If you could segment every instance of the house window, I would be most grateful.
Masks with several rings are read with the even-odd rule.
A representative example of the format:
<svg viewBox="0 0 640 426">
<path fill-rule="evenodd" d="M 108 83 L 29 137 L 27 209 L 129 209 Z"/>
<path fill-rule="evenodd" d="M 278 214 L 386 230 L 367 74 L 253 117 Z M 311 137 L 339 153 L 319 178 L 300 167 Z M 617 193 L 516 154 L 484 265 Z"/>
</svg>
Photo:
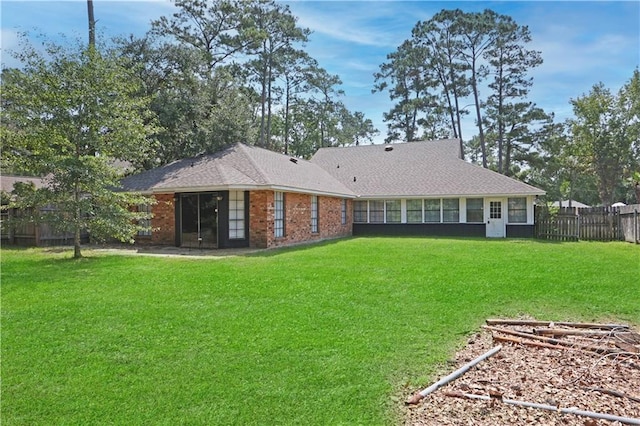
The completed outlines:
<svg viewBox="0 0 640 426">
<path fill-rule="evenodd" d="M 368 221 L 367 214 L 367 210 L 368 202 L 359 200 L 353 202 L 354 208 L 354 216 L 353 220 L 357 223 L 365 223 Z"/>
<path fill-rule="evenodd" d="M 346 199 L 342 199 L 341 202 L 341 221 L 342 225 L 345 225 L 347 222 L 347 201 Z"/>
<path fill-rule="evenodd" d="M 401 223 L 401 200 L 385 200 L 386 218 L 386 223 Z"/>
<path fill-rule="evenodd" d="M 140 213 L 145 213 L 147 218 L 142 218 L 138 220 L 138 225 L 145 229 L 139 229 L 137 233 L 138 236 L 151 236 L 152 232 L 151 227 L 151 208 L 150 204 L 139 204 L 137 207 L 137 211 Z"/>
<path fill-rule="evenodd" d="M 274 194 L 274 234 L 275 238 L 279 238 L 284 237 L 285 225 L 285 207 L 284 192 L 275 191 Z"/>
<path fill-rule="evenodd" d="M 470 198 L 466 200 L 466 206 L 467 222 L 470 223 L 475 222 L 480 223 L 484 222 L 483 205 L 483 198 Z"/>
<path fill-rule="evenodd" d="M 407 219 L 407 223 L 420 223 L 423 221 L 422 214 L 423 207 L 422 206 L 422 200 L 410 199 L 406 201 Z"/>
<path fill-rule="evenodd" d="M 229 239 L 245 239 L 245 214 L 244 191 L 229 191 Z"/>
<path fill-rule="evenodd" d="M 424 216 L 425 214 L 424 221 L 427 222 L 440 222 L 440 216 L 441 204 L 440 199 L 428 199 L 424 201 Z"/>
<path fill-rule="evenodd" d="M 443 222 L 459 222 L 459 199 L 443 199 Z"/>
<path fill-rule="evenodd" d="M 369 223 L 384 223 L 384 208 L 385 202 L 383 201 L 373 200 L 369 202 Z"/>
<path fill-rule="evenodd" d="M 314 233 L 318 233 L 318 197 L 312 194 L 311 199 L 311 232 Z"/>
<path fill-rule="evenodd" d="M 526 198 L 508 198 L 508 223 L 527 223 L 527 213 Z"/>
</svg>

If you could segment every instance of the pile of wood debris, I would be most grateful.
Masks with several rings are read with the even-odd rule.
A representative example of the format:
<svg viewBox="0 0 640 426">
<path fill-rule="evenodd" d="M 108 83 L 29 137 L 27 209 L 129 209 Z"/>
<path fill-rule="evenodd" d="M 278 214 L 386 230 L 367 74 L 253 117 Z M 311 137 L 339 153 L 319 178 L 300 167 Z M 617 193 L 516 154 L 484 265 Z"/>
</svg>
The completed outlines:
<svg viewBox="0 0 640 426">
<path fill-rule="evenodd" d="M 574 425 L 587 426 L 625 424 L 640 424 L 640 333 L 624 324 L 563 323 L 527 320 L 488 320 L 484 331 L 472 337 L 465 348 L 456 354 L 452 373 L 437 382 L 407 398 L 405 425 L 491 425 L 514 424 Z"/>
</svg>

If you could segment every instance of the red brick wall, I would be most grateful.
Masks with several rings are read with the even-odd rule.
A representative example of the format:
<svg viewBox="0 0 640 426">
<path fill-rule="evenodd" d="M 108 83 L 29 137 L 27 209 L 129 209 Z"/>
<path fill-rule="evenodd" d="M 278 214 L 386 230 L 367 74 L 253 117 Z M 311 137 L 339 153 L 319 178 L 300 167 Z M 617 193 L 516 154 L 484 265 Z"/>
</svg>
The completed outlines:
<svg viewBox="0 0 640 426">
<path fill-rule="evenodd" d="M 268 237 L 273 238 L 273 191 L 250 191 L 249 200 L 249 227 L 250 247 L 263 248 L 268 247 L 269 241 Z M 270 206 L 270 211 L 268 211 L 267 206 Z"/>
<path fill-rule="evenodd" d="M 352 201 L 347 199 L 347 220 L 344 226 L 341 222 L 341 198 L 318 196 L 319 212 L 319 233 L 311 233 L 311 194 L 285 193 L 285 236 L 281 238 L 274 238 L 274 191 L 250 191 L 249 202 L 249 229 L 250 247 L 262 248 L 283 246 L 311 241 L 342 237 L 352 235 Z M 153 229 L 151 238 L 147 237 L 137 237 L 136 242 L 140 244 L 150 243 L 154 244 L 175 245 L 175 205 L 174 194 L 155 194 L 157 202 L 152 208 L 153 217 L 151 223 Z"/>
<path fill-rule="evenodd" d="M 151 221 L 152 231 L 151 241 L 153 244 L 174 245 L 175 243 L 175 206 L 174 193 L 169 194 L 158 194 L 154 195 L 157 201 L 152 207 L 153 216 Z M 139 236 L 138 239 L 142 242 L 141 238 Z"/>
<path fill-rule="evenodd" d="M 351 200 L 347 200 L 347 217 L 346 224 L 342 225 L 341 220 L 341 198 L 318 196 L 319 212 L 319 233 L 311 233 L 311 194 L 285 193 L 285 225 L 284 238 L 274 238 L 274 191 L 250 191 L 250 246 L 263 248 L 283 246 L 311 241 L 342 237 L 351 235 L 351 217 L 352 213 Z"/>
</svg>

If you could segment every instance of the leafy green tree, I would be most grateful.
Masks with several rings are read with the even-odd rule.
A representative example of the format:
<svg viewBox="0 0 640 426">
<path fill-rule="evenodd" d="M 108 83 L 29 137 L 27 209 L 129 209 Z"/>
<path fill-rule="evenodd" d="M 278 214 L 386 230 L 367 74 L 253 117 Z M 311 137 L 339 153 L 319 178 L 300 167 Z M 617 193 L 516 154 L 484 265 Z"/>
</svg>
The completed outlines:
<svg viewBox="0 0 640 426">
<path fill-rule="evenodd" d="M 427 59 L 425 64 L 427 72 L 433 72 L 441 93 L 438 104 L 438 108 L 448 115 L 450 122 L 451 136 L 460 140 L 460 151 L 464 154 L 462 126 L 462 116 L 468 113 L 465 108 L 461 106 L 462 100 L 470 94 L 470 88 L 468 79 L 465 73 L 467 66 L 459 59 L 463 48 L 462 42 L 458 33 L 458 23 L 463 13 L 460 9 L 455 10 L 443 10 L 435 15 L 429 21 L 418 22 L 412 31 L 413 42 L 416 47 L 426 52 Z"/>
<path fill-rule="evenodd" d="M 583 164 L 596 176 L 599 196 L 602 203 L 610 206 L 623 190 L 625 174 L 629 175 L 632 169 L 637 170 L 640 163 L 636 150 L 640 131 L 639 99 L 637 96 L 640 84 L 640 73 L 637 69 L 630 80 L 615 95 L 601 83 L 594 85 L 589 93 L 571 101 L 575 118 L 569 120 L 572 136 L 570 149 L 578 160 Z"/>
<path fill-rule="evenodd" d="M 29 220 L 48 221 L 56 230 L 74 233 L 74 257 L 81 257 L 81 232 L 86 229 L 95 241 L 114 237 L 122 241 L 131 241 L 139 227 L 135 222 L 142 217 L 130 210 L 131 205 L 149 203 L 145 198 L 116 191 L 122 170 L 115 166 L 117 160 L 140 161 L 147 153 L 149 134 L 154 130 L 147 115 L 149 101 L 140 95 L 140 80 L 112 53 L 101 54 L 93 47 L 63 48 L 52 43 L 45 42 L 46 52 L 40 53 L 24 40 L 22 50 L 15 55 L 24 66 L 20 69 L 4 69 L 2 75 L 2 155 L 6 162 L 33 175 L 46 176 L 46 186 L 40 189 L 24 186 L 19 188 L 14 206 L 20 208 L 34 208 Z M 45 206 L 55 207 L 44 212 L 38 208 Z"/>
<path fill-rule="evenodd" d="M 428 112 L 429 105 L 434 103 L 434 95 L 429 91 L 430 87 L 425 69 L 426 61 L 423 49 L 415 48 L 411 41 L 405 41 L 396 51 L 386 56 L 389 62 L 380 65 L 380 72 L 374 74 L 376 84 L 373 91 L 382 91 L 388 89 L 390 99 L 396 102 L 388 113 L 384 113 L 384 119 L 388 124 L 388 133 L 386 141 L 391 142 L 395 140 L 414 141 L 420 138 L 419 121 L 422 114 Z"/>
<path fill-rule="evenodd" d="M 167 37 L 175 39 L 179 45 L 193 47 L 200 56 L 202 66 L 198 71 L 204 78 L 211 73 L 217 66 L 227 64 L 236 55 L 246 53 L 248 49 L 257 47 L 264 35 L 256 31 L 251 18 L 251 6 L 256 0 L 247 1 L 239 0 L 220 0 L 216 1 L 198 0 L 175 0 L 174 4 L 178 10 L 170 17 L 162 17 L 152 22 L 152 33 L 161 37 Z"/>
<path fill-rule="evenodd" d="M 292 123 L 292 115 L 291 111 L 295 104 L 303 99 L 303 95 L 311 90 L 311 84 L 312 76 L 318 73 L 320 69 L 318 63 L 305 52 L 300 50 L 290 49 L 284 53 L 284 56 L 279 74 L 282 81 L 284 104 L 281 111 L 282 117 L 281 135 L 283 144 L 283 152 L 288 155 L 291 135 Z"/>
<path fill-rule="evenodd" d="M 378 131 L 373 125 L 372 121 L 366 118 L 362 112 L 351 113 L 342 103 L 338 104 L 337 112 L 340 121 L 339 130 L 337 138 L 337 143 L 343 146 L 354 145 L 358 146 L 365 141 L 371 142 Z"/>
<path fill-rule="evenodd" d="M 165 41 L 148 33 L 144 38 L 118 39 L 118 48 L 144 82 L 143 96 L 151 97 L 150 109 L 157 115 L 160 128 L 154 136 L 155 155 L 148 157 L 143 167 L 150 168 L 182 158 L 214 152 L 229 144 L 241 141 L 253 141 L 256 137 L 256 122 L 255 111 L 258 99 L 254 91 L 246 87 L 241 72 L 231 66 L 218 66 L 202 78 L 198 71 L 202 66 L 202 54 L 196 48 Z"/>
<path fill-rule="evenodd" d="M 274 84 L 277 77 L 288 65 L 288 61 L 295 44 L 306 42 L 311 30 L 304 28 L 299 28 L 287 5 L 282 5 L 270 0 L 258 1 L 251 8 L 251 14 L 256 32 L 262 35 L 260 39 L 260 47 L 256 49 L 254 58 L 248 64 L 254 75 L 259 87 L 261 103 L 260 126 L 260 134 L 258 145 L 266 147 L 271 144 L 271 123 L 273 106 L 276 100 L 274 94 Z"/>
<path fill-rule="evenodd" d="M 343 83 L 338 76 L 329 74 L 326 70 L 319 68 L 310 78 L 309 82 L 312 88 L 310 101 L 306 106 L 311 106 L 315 109 L 317 116 L 315 120 L 317 124 L 319 132 L 317 135 L 318 138 L 315 142 L 315 150 L 324 147 L 329 147 L 335 145 L 335 131 L 338 121 L 336 114 L 338 102 L 337 98 L 345 93 L 337 87 Z"/>
<path fill-rule="evenodd" d="M 225 0 L 217 2 L 176 0 L 177 11 L 170 17 L 163 17 L 153 22 L 151 32 L 141 39 L 121 39 L 118 44 L 123 54 L 138 71 L 145 84 L 144 94 L 152 98 L 151 108 L 158 116 L 160 129 L 154 137 L 156 154 L 143 165 L 149 168 L 184 157 L 217 151 L 224 146 L 234 142 L 256 143 L 273 150 L 289 152 L 289 139 L 303 135 L 317 138 L 313 141 L 295 141 L 305 156 L 309 148 L 332 145 L 343 135 L 338 105 L 340 78 L 330 75 L 312 58 L 298 46 L 306 40 L 309 30 L 298 27 L 295 18 L 287 7 L 271 0 Z M 302 112 L 314 107 L 316 116 L 313 120 L 319 131 L 300 130 L 309 126 L 309 121 L 297 127 L 292 124 L 292 116 L 307 117 Z"/>
<path fill-rule="evenodd" d="M 309 158 L 320 148 L 319 143 L 321 139 L 319 110 L 320 106 L 318 102 L 312 99 L 299 99 L 290 107 L 291 124 L 289 130 L 289 154 L 295 156 L 303 158 Z"/>
<path fill-rule="evenodd" d="M 487 63 L 485 69 L 493 79 L 489 85 L 491 92 L 486 101 L 485 116 L 488 128 L 495 136 L 497 171 L 503 174 L 511 175 L 511 163 L 514 155 L 523 154 L 533 145 L 530 135 L 533 128 L 539 128 L 537 122 L 551 120 L 549 116 L 526 100 L 533 79 L 527 76 L 528 71 L 542 63 L 541 52 L 528 50 L 524 46 L 532 40 L 527 26 L 520 26 L 510 17 L 501 15 L 496 18 L 496 39 L 483 55 Z"/>
<path fill-rule="evenodd" d="M 521 172 L 519 178 L 545 190 L 547 201 L 576 200 L 591 205 L 597 205 L 599 201 L 595 178 L 585 165 L 580 162 L 571 149 L 571 137 L 569 129 L 566 123 L 547 123 L 538 133 L 538 138 L 535 144 L 535 148 L 529 155 L 527 163 L 528 167 Z"/>
<path fill-rule="evenodd" d="M 397 51 L 387 56 L 389 61 L 380 66 L 381 71 L 374 75 L 377 83 L 373 90 L 388 90 L 395 103 L 385 119 L 389 127 L 389 139 L 398 138 L 413 140 L 425 137 L 452 137 L 460 139 L 460 149 L 464 156 L 466 148 L 478 149 L 479 154 L 471 153 L 486 169 L 495 158 L 496 169 L 505 174 L 513 174 L 512 166 L 513 156 L 519 155 L 532 136 L 534 128 L 547 119 L 542 111 L 529 103 L 526 98 L 532 80 L 527 77 L 527 71 L 541 63 L 541 53 L 524 48 L 531 40 L 528 28 L 517 25 L 512 18 L 487 10 L 480 13 L 468 13 L 456 9 L 441 11 L 427 21 L 417 23 L 412 30 L 412 38 L 404 42 Z M 478 137 L 465 144 L 462 133 L 462 119 L 468 112 L 469 106 L 474 108 Z M 481 98 L 480 87 L 491 75 L 494 79 L 489 82 L 486 96 Z M 425 133 L 421 135 L 417 128 L 425 129 Z M 490 152 L 493 145 L 498 152 Z"/>
<path fill-rule="evenodd" d="M 541 139 L 547 137 L 547 126 L 553 122 L 553 115 L 548 115 L 540 108 L 528 102 L 518 102 L 500 105 L 502 113 L 499 120 L 489 120 L 498 111 L 492 108 L 487 108 L 486 125 L 487 132 L 486 137 L 486 152 L 488 166 L 499 173 L 516 177 L 522 169 L 527 168 L 532 156 Z"/>
</svg>

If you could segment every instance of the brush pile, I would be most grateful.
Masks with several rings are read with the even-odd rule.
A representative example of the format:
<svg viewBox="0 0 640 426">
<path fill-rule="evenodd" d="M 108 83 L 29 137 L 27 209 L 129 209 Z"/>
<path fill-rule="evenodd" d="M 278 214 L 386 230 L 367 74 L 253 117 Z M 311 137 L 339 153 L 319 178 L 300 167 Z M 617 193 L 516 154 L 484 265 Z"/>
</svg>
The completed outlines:
<svg viewBox="0 0 640 426">
<path fill-rule="evenodd" d="M 640 333 L 624 324 L 565 323 L 525 320 L 488 320 L 484 331 L 473 336 L 452 362 L 452 369 L 460 368 L 498 345 L 503 346 L 497 353 L 479 363 L 459 377 L 425 396 L 415 393 L 407 399 L 405 425 L 491 425 L 514 424 L 575 425 L 587 426 L 627 424 L 640 424 Z"/>
</svg>

